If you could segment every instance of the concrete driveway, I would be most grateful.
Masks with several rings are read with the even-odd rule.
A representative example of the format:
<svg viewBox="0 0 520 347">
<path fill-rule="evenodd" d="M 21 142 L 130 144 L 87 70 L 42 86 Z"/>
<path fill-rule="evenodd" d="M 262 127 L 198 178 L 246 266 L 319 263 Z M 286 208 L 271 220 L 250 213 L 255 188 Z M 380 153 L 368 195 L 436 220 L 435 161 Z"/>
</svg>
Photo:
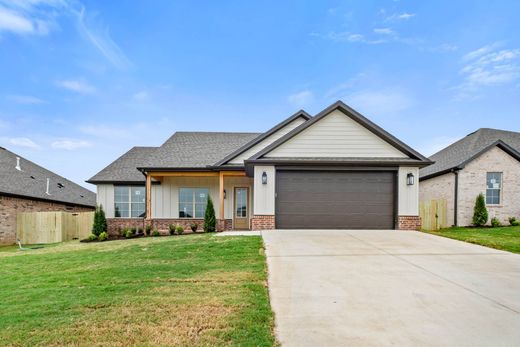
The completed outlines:
<svg viewBox="0 0 520 347">
<path fill-rule="evenodd" d="M 266 245 L 271 303 L 275 313 L 277 337 L 283 346 L 379 346 L 384 345 L 413 346 L 520 346 L 520 256 L 458 241 L 417 232 L 393 231 L 361 231 L 277 230 L 262 233 Z"/>
</svg>

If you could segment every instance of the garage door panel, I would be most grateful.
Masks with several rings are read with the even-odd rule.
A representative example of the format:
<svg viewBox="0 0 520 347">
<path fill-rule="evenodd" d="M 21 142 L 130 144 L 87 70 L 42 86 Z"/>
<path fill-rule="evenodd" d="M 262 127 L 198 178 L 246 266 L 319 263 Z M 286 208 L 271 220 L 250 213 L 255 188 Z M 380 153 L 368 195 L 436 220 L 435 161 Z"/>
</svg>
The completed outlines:
<svg viewBox="0 0 520 347">
<path fill-rule="evenodd" d="M 371 229 L 386 229 L 394 227 L 395 173 L 378 171 L 365 172 L 353 171 L 277 171 L 276 194 L 276 222 L 277 228 L 302 228 Z"/>
</svg>

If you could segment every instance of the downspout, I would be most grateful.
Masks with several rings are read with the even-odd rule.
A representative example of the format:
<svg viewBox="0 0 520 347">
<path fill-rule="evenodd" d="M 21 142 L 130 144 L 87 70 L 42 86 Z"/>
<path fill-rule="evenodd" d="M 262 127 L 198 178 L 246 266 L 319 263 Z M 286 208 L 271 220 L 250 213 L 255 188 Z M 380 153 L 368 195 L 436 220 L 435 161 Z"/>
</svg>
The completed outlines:
<svg viewBox="0 0 520 347">
<path fill-rule="evenodd" d="M 453 172 L 455 176 L 454 193 L 454 226 L 458 226 L 458 190 L 459 180 L 459 176 L 458 171 L 461 169 L 454 169 Z"/>
</svg>

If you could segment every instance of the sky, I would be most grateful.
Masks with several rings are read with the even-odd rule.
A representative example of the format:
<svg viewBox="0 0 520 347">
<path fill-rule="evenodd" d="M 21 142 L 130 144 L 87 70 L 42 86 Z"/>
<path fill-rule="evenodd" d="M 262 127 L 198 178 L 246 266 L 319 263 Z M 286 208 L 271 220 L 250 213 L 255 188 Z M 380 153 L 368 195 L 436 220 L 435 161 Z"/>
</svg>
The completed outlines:
<svg viewBox="0 0 520 347">
<path fill-rule="evenodd" d="M 0 0 L 0 145 L 91 190 L 96 188 L 84 182 L 133 146 L 159 146 L 176 131 L 230 131 L 263 132 L 302 108 L 313 115 L 340 99 L 425 155 L 430 155 L 482 126 L 520 132 L 520 1 L 196 1 L 160 1 Z"/>
</svg>

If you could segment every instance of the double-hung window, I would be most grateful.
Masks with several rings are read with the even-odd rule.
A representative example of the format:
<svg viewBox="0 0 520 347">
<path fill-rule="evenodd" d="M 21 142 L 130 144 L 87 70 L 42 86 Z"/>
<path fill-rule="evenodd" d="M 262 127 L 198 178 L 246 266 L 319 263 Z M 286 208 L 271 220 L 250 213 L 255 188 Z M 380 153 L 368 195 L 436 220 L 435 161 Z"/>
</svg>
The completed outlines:
<svg viewBox="0 0 520 347">
<path fill-rule="evenodd" d="M 137 218 L 145 216 L 145 204 L 146 195 L 144 186 L 114 186 L 114 199 L 115 217 L 128 218 Z"/>
<path fill-rule="evenodd" d="M 501 200 L 502 177 L 502 173 L 498 172 L 488 172 L 486 182 L 486 204 L 491 204 L 496 205 L 500 204 Z"/>
<path fill-rule="evenodd" d="M 209 192 L 209 188 L 179 188 L 179 218 L 204 218 Z"/>
</svg>

